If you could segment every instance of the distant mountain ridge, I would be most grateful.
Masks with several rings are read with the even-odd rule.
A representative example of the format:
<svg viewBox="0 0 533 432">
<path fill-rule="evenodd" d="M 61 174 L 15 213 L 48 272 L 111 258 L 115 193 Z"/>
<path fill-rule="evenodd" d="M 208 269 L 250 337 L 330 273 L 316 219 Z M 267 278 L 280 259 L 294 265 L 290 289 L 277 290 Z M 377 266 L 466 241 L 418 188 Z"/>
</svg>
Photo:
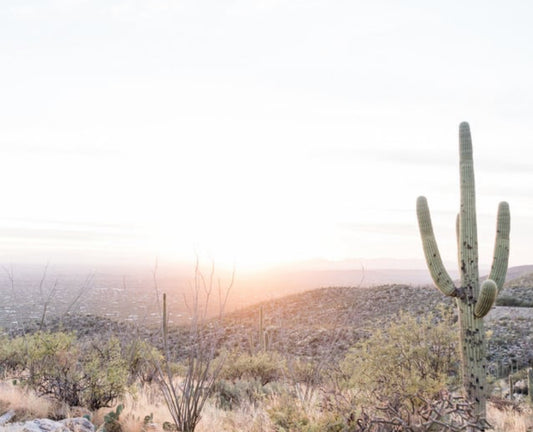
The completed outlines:
<svg viewBox="0 0 533 432">
<path fill-rule="evenodd" d="M 510 267 L 507 272 L 506 279 L 506 283 L 508 283 L 514 280 L 522 277 L 528 274 L 532 274 L 533 272 L 533 265 L 522 265 L 520 266 Z"/>
</svg>

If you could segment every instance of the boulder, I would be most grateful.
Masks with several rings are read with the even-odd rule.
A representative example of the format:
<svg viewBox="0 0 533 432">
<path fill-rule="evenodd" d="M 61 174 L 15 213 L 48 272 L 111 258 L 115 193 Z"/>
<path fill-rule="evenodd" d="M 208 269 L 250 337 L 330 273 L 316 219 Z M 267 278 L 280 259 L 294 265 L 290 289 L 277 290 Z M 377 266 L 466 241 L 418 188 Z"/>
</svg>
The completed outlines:
<svg viewBox="0 0 533 432">
<path fill-rule="evenodd" d="M 39 419 L 23 422 L 10 423 L 0 426 L 0 432 L 94 432 L 95 430 L 94 425 L 87 419 L 83 417 L 79 417 L 77 418 L 70 418 L 59 421 L 55 421 L 48 419 Z"/>
</svg>

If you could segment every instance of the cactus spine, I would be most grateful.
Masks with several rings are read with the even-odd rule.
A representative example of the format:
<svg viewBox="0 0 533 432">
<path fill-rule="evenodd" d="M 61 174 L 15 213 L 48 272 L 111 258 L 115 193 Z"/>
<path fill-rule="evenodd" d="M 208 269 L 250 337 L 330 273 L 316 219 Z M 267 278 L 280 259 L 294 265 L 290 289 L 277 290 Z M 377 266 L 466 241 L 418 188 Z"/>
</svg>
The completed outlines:
<svg viewBox="0 0 533 432">
<path fill-rule="evenodd" d="M 467 397 L 474 405 L 477 413 L 484 418 L 486 410 L 486 364 L 486 343 L 483 318 L 490 310 L 504 282 L 508 264 L 509 250 L 510 215 L 508 203 L 502 202 L 498 205 L 497 228 L 494 256 L 489 278 L 480 285 L 479 280 L 477 231 L 475 201 L 475 188 L 471 137 L 468 123 L 462 122 L 459 128 L 460 172 L 460 211 L 458 215 L 456 228 L 460 277 L 460 286 L 456 287 L 444 266 L 438 250 L 437 244 L 433 231 L 427 200 L 422 196 L 417 199 L 417 215 L 426 261 L 434 283 L 443 294 L 456 298 L 459 318 L 463 385 Z"/>
</svg>

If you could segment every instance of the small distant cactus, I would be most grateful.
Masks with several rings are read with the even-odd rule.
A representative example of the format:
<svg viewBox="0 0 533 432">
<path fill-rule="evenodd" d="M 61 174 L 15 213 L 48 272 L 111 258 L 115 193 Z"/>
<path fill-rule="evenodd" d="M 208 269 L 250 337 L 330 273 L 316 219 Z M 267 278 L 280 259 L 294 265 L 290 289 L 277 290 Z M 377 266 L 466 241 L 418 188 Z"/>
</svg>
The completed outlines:
<svg viewBox="0 0 533 432">
<path fill-rule="evenodd" d="M 428 205 L 425 197 L 421 196 L 417 201 L 417 215 L 426 261 L 434 283 L 443 294 L 456 298 L 460 327 L 460 338 L 462 353 L 462 373 L 464 390 L 468 399 L 473 405 L 477 414 L 484 418 L 486 413 L 486 404 L 487 388 L 486 383 L 487 367 L 486 342 L 483 318 L 490 310 L 504 283 L 508 265 L 509 249 L 510 214 L 507 202 L 501 202 L 498 209 L 496 238 L 493 262 L 489 277 L 480 285 L 479 280 L 477 231 L 475 201 L 475 190 L 471 135 L 468 123 L 462 122 L 459 128 L 460 166 L 460 190 L 461 194 L 460 211 L 457 218 L 456 229 L 457 241 L 459 252 L 460 286 L 457 287 L 443 265 L 433 231 Z"/>
<path fill-rule="evenodd" d="M 267 329 L 264 328 L 264 318 L 263 305 L 261 305 L 260 308 L 260 313 L 259 332 L 261 351 L 266 352 L 269 348 L 269 337 Z"/>
<path fill-rule="evenodd" d="M 267 352 L 270 348 L 270 337 L 268 331 L 264 326 L 264 314 L 263 305 L 261 305 L 259 312 L 258 335 L 259 352 Z M 254 339 L 254 333 L 250 332 L 248 339 L 249 346 L 249 350 L 251 355 L 255 354 L 257 350 L 256 343 Z"/>
<path fill-rule="evenodd" d="M 529 401 L 529 402 L 533 404 L 533 368 L 528 368 L 527 373 L 527 393 Z"/>
</svg>

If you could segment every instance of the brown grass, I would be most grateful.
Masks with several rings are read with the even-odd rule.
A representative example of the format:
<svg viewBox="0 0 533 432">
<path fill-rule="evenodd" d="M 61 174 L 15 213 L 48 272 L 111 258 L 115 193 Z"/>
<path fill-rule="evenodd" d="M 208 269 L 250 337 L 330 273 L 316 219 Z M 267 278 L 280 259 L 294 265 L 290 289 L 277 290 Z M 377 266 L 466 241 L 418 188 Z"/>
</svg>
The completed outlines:
<svg viewBox="0 0 533 432">
<path fill-rule="evenodd" d="M 162 427 L 163 423 L 167 421 L 171 422 L 171 417 L 157 386 L 144 386 L 144 387 L 126 395 L 120 402 L 124 405 L 124 409 L 120 415 L 119 420 L 122 432 L 130 432 L 151 431 L 158 432 L 163 431 Z M 115 410 L 119 403 L 114 406 L 107 408 L 102 408 L 96 411 L 92 417 L 92 422 L 98 427 L 104 423 L 104 416 L 111 411 Z M 153 420 L 150 422 L 145 422 L 146 416 L 152 416 Z"/>
<path fill-rule="evenodd" d="M 34 392 L 25 390 L 11 382 L 2 382 L 0 385 L 0 406 L 2 410 L 2 414 L 9 410 L 14 410 L 16 414 L 14 420 L 21 421 L 38 418 L 44 418 L 54 416 L 56 406 L 50 401 L 44 398 L 37 396 Z"/>
<path fill-rule="evenodd" d="M 533 415 L 531 407 L 523 404 L 520 410 L 508 409 L 500 409 L 492 404 L 488 404 L 487 414 L 488 420 L 492 427 L 494 432 L 529 432 L 533 431 Z"/>
<path fill-rule="evenodd" d="M 269 432 L 273 430 L 273 424 L 269 417 L 268 410 L 280 402 L 276 397 L 269 397 L 261 404 L 257 405 L 245 403 L 230 412 L 218 408 L 212 403 L 207 403 L 202 414 L 202 418 L 197 428 L 197 432 Z M 163 432 L 163 422 L 172 421 L 157 386 L 140 388 L 135 394 L 129 394 L 120 402 L 124 404 L 124 410 L 120 417 L 120 424 L 123 432 Z M 11 409 L 16 411 L 16 417 L 13 421 L 21 421 L 38 418 L 55 417 L 61 416 L 60 409 L 57 405 L 48 400 L 9 382 L 2 382 L 0 386 L 0 409 L 3 413 Z M 525 403 L 520 404 L 518 409 L 509 408 L 503 405 L 488 404 L 488 420 L 493 427 L 492 432 L 533 432 L 533 407 Z M 110 411 L 116 409 L 115 405 L 111 408 L 103 408 L 93 413 L 91 421 L 98 427 L 104 423 L 104 416 Z M 313 421 L 319 420 L 321 414 L 316 405 L 316 401 L 306 408 L 306 412 Z M 69 416 L 78 416 L 82 414 L 71 408 L 63 413 Z M 146 416 L 153 416 L 153 422 L 147 424 L 144 420 Z"/>
<path fill-rule="evenodd" d="M 269 432 L 273 430 L 271 422 L 264 405 L 258 406 L 251 404 L 244 404 L 232 411 L 225 411 L 217 408 L 213 405 L 209 403 L 205 408 L 202 418 L 197 428 L 197 432 L 227 431 L 230 432 Z"/>
</svg>

